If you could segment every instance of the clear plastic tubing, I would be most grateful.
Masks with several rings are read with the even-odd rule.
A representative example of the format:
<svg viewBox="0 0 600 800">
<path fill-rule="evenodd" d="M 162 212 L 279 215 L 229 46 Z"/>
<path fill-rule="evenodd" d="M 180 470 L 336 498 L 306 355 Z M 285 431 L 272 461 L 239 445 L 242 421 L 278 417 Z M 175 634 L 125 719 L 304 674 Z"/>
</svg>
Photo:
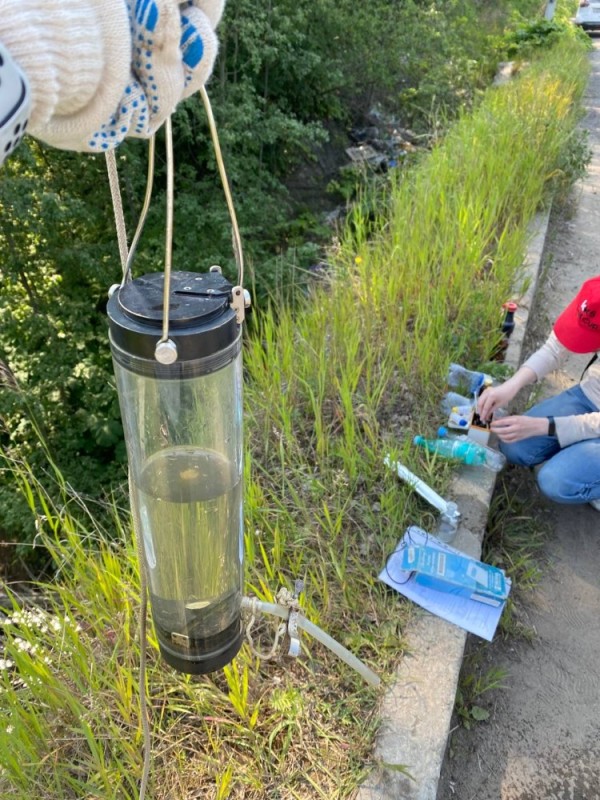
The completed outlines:
<svg viewBox="0 0 600 800">
<path fill-rule="evenodd" d="M 408 483 L 420 495 L 435 508 L 443 514 L 447 514 L 448 506 L 446 500 L 442 497 L 401 463 L 392 461 L 388 455 L 384 460 L 384 464 L 389 467 L 396 470 L 398 477 Z"/>
<path fill-rule="evenodd" d="M 371 686 L 380 686 L 380 678 L 361 661 L 342 645 L 301 614 L 298 615 L 297 626 L 316 639 L 362 676 Z M 260 601 L 254 598 L 244 597 L 242 601 L 242 607 L 249 609 L 255 608 L 262 612 L 273 615 L 285 620 L 289 619 L 290 609 L 281 605 Z"/>
</svg>

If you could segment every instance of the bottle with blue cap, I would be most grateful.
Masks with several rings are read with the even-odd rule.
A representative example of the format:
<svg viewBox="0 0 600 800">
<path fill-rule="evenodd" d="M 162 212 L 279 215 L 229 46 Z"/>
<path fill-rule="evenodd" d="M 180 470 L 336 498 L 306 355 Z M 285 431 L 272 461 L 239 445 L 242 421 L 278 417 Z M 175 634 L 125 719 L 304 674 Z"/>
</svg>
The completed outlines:
<svg viewBox="0 0 600 800">
<path fill-rule="evenodd" d="M 468 465 L 478 465 L 486 467 L 495 472 L 499 471 L 506 465 L 506 457 L 501 453 L 491 448 L 476 442 L 464 435 L 459 435 L 452 438 L 442 435 L 447 432 L 443 428 L 438 431 L 439 438 L 429 439 L 419 435 L 415 436 L 414 443 L 418 446 L 423 447 L 429 451 L 444 458 L 456 460 Z"/>
<path fill-rule="evenodd" d="M 447 382 L 448 386 L 463 394 L 467 395 L 471 397 L 479 394 L 481 389 L 492 384 L 493 380 L 491 376 L 482 372 L 469 370 L 459 364 L 451 363 L 448 371 Z"/>
<path fill-rule="evenodd" d="M 455 392 L 450 391 L 445 394 L 440 404 L 441 411 L 448 415 L 457 407 L 461 408 L 467 406 L 473 406 L 474 402 L 473 397 L 470 398 Z"/>
</svg>

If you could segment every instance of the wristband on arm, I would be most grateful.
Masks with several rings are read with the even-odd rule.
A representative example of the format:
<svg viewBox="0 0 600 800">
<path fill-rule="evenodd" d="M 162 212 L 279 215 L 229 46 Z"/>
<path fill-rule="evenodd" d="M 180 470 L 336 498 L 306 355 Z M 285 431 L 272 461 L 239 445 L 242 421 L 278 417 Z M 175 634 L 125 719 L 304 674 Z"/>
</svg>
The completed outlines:
<svg viewBox="0 0 600 800">
<path fill-rule="evenodd" d="M 29 118 L 31 103 L 31 96 L 28 82 L 23 73 L 15 63 L 7 49 L 0 42 L 0 165 L 10 155 L 21 140 L 26 130 Z"/>
<path fill-rule="evenodd" d="M 556 437 L 556 427 L 555 420 L 553 416 L 549 416 L 548 419 L 548 436 L 552 437 Z"/>
</svg>

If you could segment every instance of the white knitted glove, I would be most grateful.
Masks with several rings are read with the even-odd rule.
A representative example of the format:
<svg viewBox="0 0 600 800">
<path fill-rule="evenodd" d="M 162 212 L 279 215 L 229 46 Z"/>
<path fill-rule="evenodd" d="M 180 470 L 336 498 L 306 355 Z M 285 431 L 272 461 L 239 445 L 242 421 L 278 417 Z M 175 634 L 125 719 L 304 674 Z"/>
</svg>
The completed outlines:
<svg viewBox="0 0 600 800">
<path fill-rule="evenodd" d="M 126 0 L 130 17 L 132 36 L 132 73 L 118 109 L 110 115 L 88 141 L 89 150 L 106 150 L 120 142 L 126 136 L 147 137 L 157 130 L 173 111 L 180 100 L 197 91 L 207 80 L 212 70 L 217 52 L 217 41 L 209 18 L 200 7 L 205 4 L 217 22 L 224 3 L 204 0 L 189 0 L 179 3 L 168 0 Z"/>
<path fill-rule="evenodd" d="M 147 137 L 153 133 L 173 111 L 180 100 L 199 89 L 211 74 L 218 47 L 214 29 L 221 16 L 224 0 L 67 0 L 0 0 L 0 37 L 28 78 L 32 92 L 32 113 L 28 129 L 31 134 L 58 148 L 97 152 L 113 148 L 127 136 Z"/>
</svg>

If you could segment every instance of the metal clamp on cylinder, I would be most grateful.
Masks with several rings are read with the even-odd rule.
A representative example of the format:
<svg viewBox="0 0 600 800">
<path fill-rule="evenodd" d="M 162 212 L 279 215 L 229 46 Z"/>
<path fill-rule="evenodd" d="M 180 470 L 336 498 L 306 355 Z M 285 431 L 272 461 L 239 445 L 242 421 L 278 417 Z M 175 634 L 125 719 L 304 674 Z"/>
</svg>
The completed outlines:
<svg viewBox="0 0 600 800">
<path fill-rule="evenodd" d="M 240 286 L 235 286 L 232 290 L 232 298 L 230 306 L 236 315 L 236 322 L 240 325 L 244 322 L 245 316 L 245 310 L 251 306 L 251 298 L 249 292 Z"/>
<path fill-rule="evenodd" d="M 292 640 L 289 655 L 297 655 L 299 651 L 299 638 L 295 635 L 299 631 L 304 631 L 317 640 L 363 677 L 369 684 L 376 687 L 381 683 L 379 677 L 362 662 L 342 645 L 305 617 L 298 605 L 297 595 L 290 592 L 284 588 L 278 594 L 275 603 L 265 602 L 252 597 L 242 597 L 241 608 L 250 612 L 251 617 L 246 629 L 246 636 L 254 655 L 262 659 L 272 658 L 275 654 L 280 636 L 287 631 Z M 277 631 L 273 645 L 269 653 L 261 653 L 255 648 L 251 632 L 257 612 L 274 615 L 286 623 L 278 626 Z M 294 616 L 290 626 L 290 618 Z M 297 647 L 293 639 L 298 641 Z"/>
<path fill-rule="evenodd" d="M 299 597 L 304 587 L 304 582 L 301 580 L 295 580 L 294 591 L 292 595 L 283 587 L 278 594 L 278 599 L 281 604 L 288 607 L 290 611 L 287 623 L 287 633 L 290 640 L 288 656 L 293 657 L 297 657 L 300 653 L 300 616 L 302 613 L 299 602 Z"/>
<path fill-rule="evenodd" d="M 293 657 L 299 656 L 301 648 L 300 645 L 300 637 L 298 624 L 300 612 L 299 610 L 290 610 L 290 613 L 287 624 L 287 633 L 290 640 L 288 652 L 288 656 Z"/>
</svg>

